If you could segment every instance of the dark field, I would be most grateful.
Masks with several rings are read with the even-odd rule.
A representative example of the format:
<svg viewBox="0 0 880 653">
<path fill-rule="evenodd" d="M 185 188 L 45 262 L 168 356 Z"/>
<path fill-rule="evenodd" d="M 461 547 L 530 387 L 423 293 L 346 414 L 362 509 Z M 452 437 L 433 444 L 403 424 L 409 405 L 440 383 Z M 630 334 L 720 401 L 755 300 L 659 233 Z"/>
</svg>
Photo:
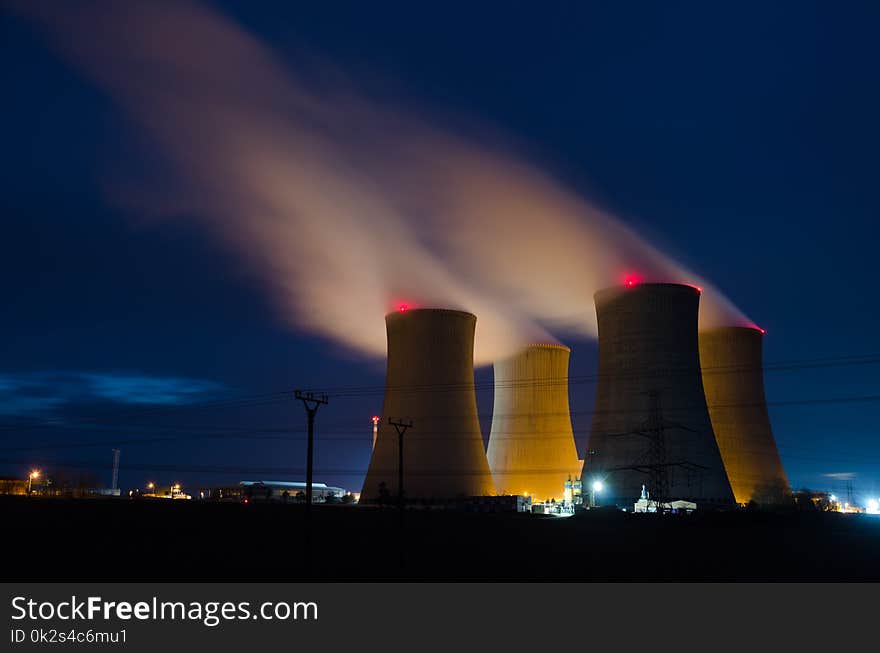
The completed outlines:
<svg viewBox="0 0 880 653">
<path fill-rule="evenodd" d="M 306 556 L 305 507 L 279 504 L 226 504 L 177 501 L 82 500 L 0 497 L 0 511 L 7 550 L 5 580 L 125 581 L 194 581 L 397 580 L 523 580 L 842 581 L 880 581 L 880 518 L 830 513 L 704 513 L 686 517 L 585 513 L 567 519 L 528 515 L 407 511 L 402 532 L 397 510 L 350 506 L 315 506 L 312 516 L 311 556 Z"/>
</svg>

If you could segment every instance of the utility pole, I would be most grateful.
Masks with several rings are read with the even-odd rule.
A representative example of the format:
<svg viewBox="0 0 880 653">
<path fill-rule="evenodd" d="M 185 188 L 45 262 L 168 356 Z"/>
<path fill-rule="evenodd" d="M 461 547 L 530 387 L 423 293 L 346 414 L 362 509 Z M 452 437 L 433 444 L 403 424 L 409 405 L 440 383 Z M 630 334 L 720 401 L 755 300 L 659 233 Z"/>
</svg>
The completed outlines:
<svg viewBox="0 0 880 653">
<path fill-rule="evenodd" d="M 326 395 L 315 396 L 312 392 L 303 392 L 297 389 L 295 392 L 295 398 L 302 401 L 307 413 L 308 423 L 307 452 L 306 483 L 306 514 L 310 515 L 313 491 L 313 452 L 314 428 L 315 416 L 319 407 L 328 403 L 328 399 Z"/>
<path fill-rule="evenodd" d="M 707 467 L 687 460 L 668 460 L 666 446 L 666 429 L 676 429 L 697 432 L 682 424 L 666 420 L 663 415 L 660 397 L 662 391 L 654 389 L 646 393 L 650 400 L 650 413 L 648 418 L 642 425 L 631 431 L 611 435 L 615 437 L 638 435 L 649 440 L 648 450 L 634 464 L 615 468 L 611 471 L 631 470 L 648 474 L 650 489 L 657 514 L 663 515 L 664 505 L 671 500 L 671 484 L 669 478 L 669 469 L 679 467 L 690 473 L 701 474 Z"/>
<path fill-rule="evenodd" d="M 389 418 L 389 424 L 395 427 L 398 437 L 398 505 L 402 515 L 404 507 L 404 489 L 403 480 L 404 458 L 404 448 L 403 441 L 405 432 L 414 425 L 411 421 L 403 421 L 401 420 L 395 421 Z"/>
<path fill-rule="evenodd" d="M 586 453 L 587 459 L 587 467 L 589 470 L 589 484 L 588 507 L 591 508 L 596 507 L 595 492 L 594 487 L 595 479 L 598 480 L 597 476 L 597 471 L 594 466 L 593 459 L 596 454 L 597 456 L 597 451 L 593 449 L 589 449 Z M 585 476 L 582 472 L 581 479 L 581 500 L 583 504 L 584 492 L 584 483 L 587 482 L 584 477 Z"/>
<path fill-rule="evenodd" d="M 118 489 L 118 477 L 120 454 L 120 449 L 114 448 L 112 450 L 113 456 L 113 460 L 111 482 L 111 489 L 114 490 Z"/>
<path fill-rule="evenodd" d="M 655 492 L 655 504 L 658 513 L 662 514 L 664 510 L 664 505 L 670 498 L 669 469 L 667 465 L 665 434 L 666 424 L 663 419 L 659 391 L 651 391 L 649 395 L 651 406 L 650 416 L 641 433 L 649 439 L 649 457 L 653 463 L 650 473 L 650 480 Z"/>
<path fill-rule="evenodd" d="M 403 472 L 404 466 L 404 435 L 408 429 L 413 426 L 412 421 L 394 420 L 389 417 L 389 424 L 394 427 L 398 435 L 398 499 L 399 517 L 400 539 L 399 543 L 400 549 L 399 553 L 400 567 L 402 572 L 405 568 L 405 543 L 403 538 L 404 528 L 404 489 L 403 480 L 404 476 Z"/>
</svg>

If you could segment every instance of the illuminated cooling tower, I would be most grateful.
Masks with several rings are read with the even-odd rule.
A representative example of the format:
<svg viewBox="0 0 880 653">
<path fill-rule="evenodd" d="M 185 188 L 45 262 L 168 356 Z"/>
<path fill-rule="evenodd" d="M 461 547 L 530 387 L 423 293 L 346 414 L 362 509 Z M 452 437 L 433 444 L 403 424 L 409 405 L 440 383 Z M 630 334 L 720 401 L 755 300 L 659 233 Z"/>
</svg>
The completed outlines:
<svg viewBox="0 0 880 653">
<path fill-rule="evenodd" d="M 790 488 L 775 444 L 765 399 L 762 366 L 762 348 L 763 334 L 759 329 L 744 327 L 724 327 L 701 332 L 699 338 L 700 354 L 706 398 L 713 428 L 737 503 L 747 503 L 752 500 L 759 504 L 769 505 L 785 503 L 790 497 Z"/>
<path fill-rule="evenodd" d="M 553 344 L 534 344 L 510 358 L 494 363 L 495 382 L 493 418 L 488 448 L 488 460 L 498 494 L 527 494 L 540 501 L 564 499 L 564 483 L 569 476 L 579 476 L 580 472 L 569 412 L 568 381 L 569 347 Z"/>
<path fill-rule="evenodd" d="M 699 290 L 691 286 L 665 283 L 645 283 L 605 289 L 595 293 L 599 342 L 599 371 L 594 412 L 583 472 L 585 493 L 599 480 L 603 487 L 596 497 L 597 503 L 631 507 L 640 497 L 643 485 L 650 498 L 691 500 L 702 507 L 735 503 L 716 442 L 705 399 L 699 360 L 698 331 Z"/>
<path fill-rule="evenodd" d="M 366 502 L 376 502 L 386 490 L 392 502 L 398 493 L 398 436 L 388 418 L 411 420 L 414 424 L 404 435 L 404 494 L 408 500 L 494 495 L 494 489 L 478 421 L 474 382 L 473 352 L 476 317 L 470 313 L 441 309 L 411 309 L 386 315 L 388 349 L 386 387 L 381 422 L 361 495 Z"/>
</svg>

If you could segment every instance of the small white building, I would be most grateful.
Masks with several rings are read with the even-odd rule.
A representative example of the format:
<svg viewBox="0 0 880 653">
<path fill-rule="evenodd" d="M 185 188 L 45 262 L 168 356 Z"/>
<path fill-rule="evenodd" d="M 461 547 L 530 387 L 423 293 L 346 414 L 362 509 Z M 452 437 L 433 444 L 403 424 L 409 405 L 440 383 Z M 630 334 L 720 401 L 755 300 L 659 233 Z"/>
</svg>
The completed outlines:
<svg viewBox="0 0 880 653">
<path fill-rule="evenodd" d="M 657 501 L 649 499 L 639 499 L 634 505 L 633 512 L 638 513 L 656 513 L 658 509 L 658 505 L 664 510 L 672 512 L 685 512 L 689 513 L 697 509 L 697 504 L 692 502 L 681 500 L 666 502 L 659 505 Z"/>
</svg>

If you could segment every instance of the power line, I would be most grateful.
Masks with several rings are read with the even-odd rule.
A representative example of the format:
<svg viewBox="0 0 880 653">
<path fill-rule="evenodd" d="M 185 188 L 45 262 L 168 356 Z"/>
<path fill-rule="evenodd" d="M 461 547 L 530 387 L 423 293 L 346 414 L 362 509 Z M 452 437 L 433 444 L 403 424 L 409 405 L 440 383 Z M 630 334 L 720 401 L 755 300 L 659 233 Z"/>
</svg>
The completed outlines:
<svg viewBox="0 0 880 653">
<path fill-rule="evenodd" d="M 574 385 L 597 382 L 608 375 L 595 374 L 563 378 L 549 377 L 503 382 L 486 382 L 475 383 L 391 385 L 342 386 L 313 389 L 313 392 L 341 398 L 347 398 L 394 392 L 424 392 L 455 391 L 464 389 L 485 390 L 497 388 L 538 387 L 557 385 Z M 854 355 L 783 361 L 766 364 L 762 367 L 750 366 L 728 366 L 675 368 L 667 370 L 645 371 L 636 371 L 629 374 L 614 374 L 613 378 L 647 377 L 656 376 L 668 377 L 683 374 L 743 373 L 760 370 L 764 372 L 880 363 L 880 354 L 860 354 Z M 183 411 L 261 406 L 291 400 L 290 389 L 280 391 L 193 403 L 156 407 L 135 411 L 121 411 L 69 418 L 68 421 L 90 422 L 153 416 Z M 35 429 L 36 425 L 24 423 L 0 425 L 0 431 L 27 427 Z M 55 424 L 43 424 L 44 428 L 53 428 Z"/>
<path fill-rule="evenodd" d="M 123 430 L 176 431 L 182 435 L 163 437 L 151 437 L 139 439 L 117 439 L 103 441 L 46 443 L 26 446 L 0 447 L 0 451 L 76 448 L 167 442 L 173 442 L 183 439 L 261 439 L 302 440 L 304 437 L 259 437 L 259 433 L 269 436 L 274 433 L 302 433 L 301 430 L 283 426 L 270 428 L 250 427 L 196 427 L 165 425 L 130 425 L 98 426 L 74 423 L 69 425 L 52 424 L 52 428 L 71 430 L 85 430 L 112 429 L 114 433 Z M 861 402 L 880 402 L 880 395 L 864 395 L 860 396 L 829 398 L 816 398 L 796 400 L 784 400 L 773 402 L 755 402 L 712 404 L 712 409 L 749 408 L 759 408 L 763 406 L 783 407 Z M 625 414 L 634 416 L 650 412 L 650 408 L 645 409 L 568 411 L 570 416 Z M 332 424 L 323 430 L 328 433 L 348 433 L 363 426 L 359 420 L 350 424 Z M 435 428 L 441 426 L 435 422 L 449 421 L 454 423 L 465 415 L 438 415 L 423 417 L 434 422 Z M 462 431 L 456 429 L 442 428 L 438 430 L 419 430 L 422 436 L 444 436 Z M 671 412 L 684 412 L 703 409 L 698 405 L 674 407 Z M 533 413 L 534 416 L 563 416 L 567 413 L 545 411 Z M 329 438 L 335 441 L 351 440 L 360 442 L 363 436 Z M 517 418 L 520 414 L 497 414 L 501 418 Z M 496 416 L 491 413 L 485 413 L 478 416 L 486 419 Z M 25 431 L 43 426 L 42 424 L 19 429 Z M 498 439 L 517 439 L 514 437 L 502 436 Z M 557 437 L 567 437 L 567 432 Z M 528 437 L 529 433 L 524 432 L 523 437 Z M 553 434 L 547 434 L 551 439 Z"/>
</svg>

